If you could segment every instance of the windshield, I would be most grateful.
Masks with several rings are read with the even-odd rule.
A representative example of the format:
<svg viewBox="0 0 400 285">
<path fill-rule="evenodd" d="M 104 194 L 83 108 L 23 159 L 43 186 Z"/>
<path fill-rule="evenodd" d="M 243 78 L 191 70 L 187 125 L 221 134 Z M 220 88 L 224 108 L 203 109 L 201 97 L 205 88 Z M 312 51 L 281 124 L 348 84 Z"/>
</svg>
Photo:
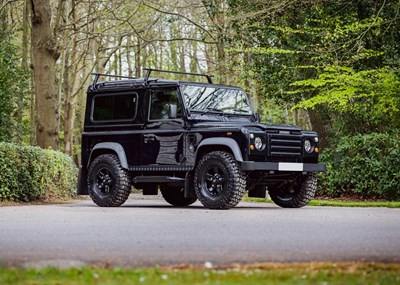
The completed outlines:
<svg viewBox="0 0 400 285">
<path fill-rule="evenodd" d="M 235 88 L 211 86 L 187 85 L 181 85 L 181 89 L 186 106 L 192 111 L 209 112 L 218 112 L 238 114 L 251 115 L 253 114 L 247 97 L 243 90 Z"/>
</svg>

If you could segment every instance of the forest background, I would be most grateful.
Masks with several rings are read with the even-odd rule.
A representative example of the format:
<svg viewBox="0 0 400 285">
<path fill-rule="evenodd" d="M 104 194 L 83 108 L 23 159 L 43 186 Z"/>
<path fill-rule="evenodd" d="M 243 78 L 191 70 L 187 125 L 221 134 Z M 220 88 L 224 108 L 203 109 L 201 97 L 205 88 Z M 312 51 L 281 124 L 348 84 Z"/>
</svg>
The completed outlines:
<svg viewBox="0 0 400 285">
<path fill-rule="evenodd" d="M 64 152 L 79 165 L 81 132 L 84 113 L 86 89 L 93 79 L 92 72 L 142 77 L 142 67 L 212 74 L 215 82 L 244 87 L 264 123 L 293 124 L 319 132 L 323 149 L 321 158 L 328 166 L 328 174 L 321 175 L 319 195 L 400 200 L 400 83 L 399 78 L 400 56 L 400 1 L 388 0 L 381 1 L 367 0 L 346 1 L 314 0 L 148 0 L 1 0 L 0 6 L 0 141 L 20 145 L 35 145 Z"/>
</svg>

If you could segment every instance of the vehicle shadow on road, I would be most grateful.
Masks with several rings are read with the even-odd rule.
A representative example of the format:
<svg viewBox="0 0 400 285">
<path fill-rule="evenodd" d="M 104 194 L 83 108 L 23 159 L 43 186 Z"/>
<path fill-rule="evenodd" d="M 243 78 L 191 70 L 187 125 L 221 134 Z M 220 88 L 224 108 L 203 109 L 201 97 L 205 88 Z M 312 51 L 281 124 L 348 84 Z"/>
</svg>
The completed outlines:
<svg viewBox="0 0 400 285">
<path fill-rule="evenodd" d="M 192 205 L 184 207 L 178 207 L 172 206 L 168 204 L 154 203 L 148 203 L 144 204 L 140 203 L 131 202 L 123 205 L 119 207 L 111 207 L 106 209 L 123 209 L 132 208 L 155 209 L 168 209 L 174 210 L 172 209 L 179 210 L 190 210 L 217 211 L 221 211 L 220 209 L 209 209 L 199 204 Z M 263 205 L 257 204 L 253 206 L 246 203 L 244 206 L 240 204 L 233 208 L 229 209 L 230 211 L 247 210 L 259 210 L 263 209 L 268 210 L 276 210 L 283 209 L 274 205 L 267 204 Z M 91 202 L 86 203 L 82 203 L 74 204 L 74 207 L 91 208 L 91 207 L 96 208 L 100 207 Z M 223 212 L 227 210 L 222 210 Z"/>
</svg>

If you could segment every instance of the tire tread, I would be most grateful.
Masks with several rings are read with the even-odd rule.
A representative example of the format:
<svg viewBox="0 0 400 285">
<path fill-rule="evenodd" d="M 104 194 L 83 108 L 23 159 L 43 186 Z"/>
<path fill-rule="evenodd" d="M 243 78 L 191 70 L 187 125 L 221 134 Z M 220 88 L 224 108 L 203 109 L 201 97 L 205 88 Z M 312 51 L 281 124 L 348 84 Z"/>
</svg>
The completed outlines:
<svg viewBox="0 0 400 285">
<path fill-rule="evenodd" d="M 91 164 L 89 168 L 88 175 L 88 184 L 89 194 L 94 203 L 101 207 L 117 207 L 122 205 L 128 198 L 131 191 L 131 178 L 129 172 L 123 169 L 117 156 L 112 154 L 104 154 L 97 157 Z M 116 173 L 117 179 L 114 192 L 109 195 L 105 198 L 100 197 L 92 190 L 90 185 L 91 173 L 95 170 L 96 166 L 101 163 L 108 164 Z"/>
<path fill-rule="evenodd" d="M 274 203 L 282 207 L 287 208 L 298 208 L 306 206 L 314 197 L 317 189 L 317 179 L 315 173 L 309 173 L 304 179 L 301 184 L 298 191 L 292 195 L 291 199 L 282 199 L 279 195 L 279 190 L 274 189 L 273 191 L 269 191 L 270 196 Z"/>
<path fill-rule="evenodd" d="M 196 194 L 200 202 L 206 207 L 212 209 L 227 209 L 235 207 L 241 200 L 246 190 L 246 177 L 240 168 L 239 164 L 230 153 L 223 151 L 213 151 L 203 156 L 200 160 L 196 168 L 195 172 L 194 181 L 195 181 L 194 185 Z M 199 178 L 199 170 L 208 160 L 218 159 L 222 161 L 228 167 L 229 177 L 229 187 L 234 188 L 230 191 L 227 191 L 223 197 L 217 201 L 211 201 L 202 195 L 201 190 L 197 182 Z"/>
</svg>

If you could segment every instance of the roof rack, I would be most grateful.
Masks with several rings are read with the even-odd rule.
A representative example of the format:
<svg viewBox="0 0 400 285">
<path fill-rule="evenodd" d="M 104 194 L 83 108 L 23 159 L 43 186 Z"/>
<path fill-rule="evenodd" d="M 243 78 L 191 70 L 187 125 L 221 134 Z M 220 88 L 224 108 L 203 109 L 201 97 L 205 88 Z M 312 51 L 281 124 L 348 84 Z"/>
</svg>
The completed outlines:
<svg viewBox="0 0 400 285">
<path fill-rule="evenodd" d="M 112 75 L 108 74 L 96 73 L 92 73 L 92 75 L 95 75 L 94 82 L 93 80 L 93 85 L 96 85 L 100 76 L 110 77 L 115 78 L 121 78 L 132 79 L 136 79 L 136 77 L 126 76 Z"/>
<path fill-rule="evenodd" d="M 151 68 L 145 68 L 145 67 L 142 69 L 147 71 L 144 80 L 145 84 L 147 85 L 152 71 L 159 72 L 176 74 L 180 74 L 192 76 L 199 76 L 206 77 L 208 81 L 209 84 L 213 84 L 211 77 L 213 76 L 206 74 L 191 73 L 185 72 L 170 71 L 168 70 L 153 69 Z"/>
</svg>

